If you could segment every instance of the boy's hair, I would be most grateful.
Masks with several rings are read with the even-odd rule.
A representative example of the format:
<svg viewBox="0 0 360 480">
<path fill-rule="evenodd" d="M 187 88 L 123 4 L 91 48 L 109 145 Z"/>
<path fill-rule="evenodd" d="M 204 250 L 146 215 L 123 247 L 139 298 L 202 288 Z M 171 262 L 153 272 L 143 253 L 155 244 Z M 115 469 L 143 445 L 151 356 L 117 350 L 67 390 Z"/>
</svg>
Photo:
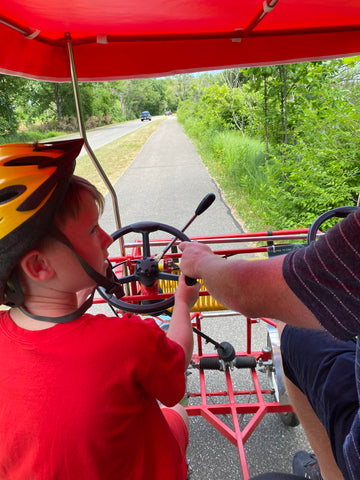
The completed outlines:
<svg viewBox="0 0 360 480">
<path fill-rule="evenodd" d="M 62 230 L 69 218 L 77 219 L 81 209 L 81 192 L 88 192 L 95 201 L 100 215 L 103 213 L 105 205 L 105 200 L 103 196 L 95 186 L 87 180 L 85 178 L 73 175 L 70 180 L 68 188 L 64 198 L 59 207 L 56 215 L 54 219 L 53 224 L 56 230 L 58 229 Z M 48 232 L 39 242 L 34 248 L 47 248 L 53 245 L 58 240 L 58 236 L 51 227 Z"/>
<path fill-rule="evenodd" d="M 66 222 L 67 218 L 77 218 L 81 207 L 81 201 L 80 196 L 82 192 L 88 192 L 93 198 L 98 208 L 100 216 L 103 213 L 105 205 L 105 201 L 103 196 L 95 186 L 87 180 L 85 178 L 74 175 L 71 178 L 65 197 L 61 204 L 54 220 L 55 224 L 60 227 Z"/>
</svg>

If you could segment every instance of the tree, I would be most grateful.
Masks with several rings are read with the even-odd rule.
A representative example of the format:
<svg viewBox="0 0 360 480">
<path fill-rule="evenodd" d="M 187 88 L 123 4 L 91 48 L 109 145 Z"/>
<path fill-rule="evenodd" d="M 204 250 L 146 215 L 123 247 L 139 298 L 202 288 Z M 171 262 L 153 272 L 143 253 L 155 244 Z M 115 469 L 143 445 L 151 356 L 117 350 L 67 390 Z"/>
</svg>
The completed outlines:
<svg viewBox="0 0 360 480">
<path fill-rule="evenodd" d="M 261 95 L 256 91 L 251 89 L 245 82 L 246 77 L 244 71 L 240 69 L 225 70 L 221 75 L 226 89 L 229 106 L 234 124 L 238 130 L 245 134 L 256 136 L 258 135 L 259 128 L 263 118 L 260 113 L 259 106 L 261 102 Z"/>
<path fill-rule="evenodd" d="M 16 132 L 19 125 L 19 120 L 16 113 L 16 99 L 23 89 L 25 82 L 24 80 L 18 77 L 13 77 L 0 74 L 0 135 L 4 135 Z"/>
</svg>

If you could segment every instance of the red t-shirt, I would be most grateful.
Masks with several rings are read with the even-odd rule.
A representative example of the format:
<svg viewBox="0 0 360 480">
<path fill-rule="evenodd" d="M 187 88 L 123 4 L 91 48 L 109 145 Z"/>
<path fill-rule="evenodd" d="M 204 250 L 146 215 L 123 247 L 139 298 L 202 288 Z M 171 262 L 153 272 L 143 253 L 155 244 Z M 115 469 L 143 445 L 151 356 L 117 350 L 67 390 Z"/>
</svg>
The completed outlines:
<svg viewBox="0 0 360 480">
<path fill-rule="evenodd" d="M 28 331 L 17 326 L 6 311 L 0 313 L 0 478 L 10 480 L 139 480 L 184 480 L 186 476 L 186 461 L 161 412 L 156 399 L 167 406 L 174 406 L 182 397 L 185 390 L 185 359 L 182 347 L 167 338 L 163 331 L 150 319 L 144 320 L 127 313 L 121 318 L 86 314 L 78 320 L 39 331 Z"/>
</svg>

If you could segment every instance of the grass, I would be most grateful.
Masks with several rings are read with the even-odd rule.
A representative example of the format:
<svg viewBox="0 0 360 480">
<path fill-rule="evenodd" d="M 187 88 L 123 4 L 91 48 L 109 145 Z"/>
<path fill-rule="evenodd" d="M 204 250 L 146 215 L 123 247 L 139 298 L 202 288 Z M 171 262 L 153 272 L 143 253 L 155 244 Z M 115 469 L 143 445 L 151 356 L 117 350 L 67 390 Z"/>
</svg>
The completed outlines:
<svg viewBox="0 0 360 480">
<path fill-rule="evenodd" d="M 151 121 L 146 125 L 94 151 L 96 157 L 109 180 L 113 186 L 121 175 L 137 156 L 148 139 L 156 130 L 161 122 L 165 120 L 164 116 Z M 84 177 L 94 184 L 103 194 L 107 194 L 107 188 L 90 158 L 87 154 L 80 157 L 77 161 L 75 174 Z M 37 132 L 23 132 L 12 136 L 0 137 L 0 144 L 10 143 L 42 141 L 57 140 L 61 140 L 66 134 L 58 132 L 48 132 L 44 134 Z"/>
<path fill-rule="evenodd" d="M 166 118 L 160 118 L 151 121 L 149 124 L 133 132 L 122 137 L 99 149 L 94 152 L 102 167 L 112 184 L 114 184 L 136 157 L 150 136 L 156 131 L 160 123 Z M 103 194 L 107 193 L 107 189 L 88 155 L 78 158 L 75 173 L 86 178 L 93 183 Z M 0 305 L 0 310 L 5 310 L 10 308 L 4 305 Z"/>
<path fill-rule="evenodd" d="M 152 121 L 148 124 L 94 151 L 96 157 L 109 180 L 113 185 L 137 156 L 148 139 L 157 129 L 160 123 L 165 120 L 165 117 L 160 117 Z M 87 154 L 80 157 L 77 161 L 75 174 L 84 177 L 94 184 L 103 194 L 107 193 L 107 188 L 90 158 Z M 60 140 L 67 135 L 59 132 L 48 132 L 44 134 L 39 134 L 39 132 L 24 132 L 12 136 L 0 137 L 0 144 L 23 142 L 33 142 L 37 140 L 41 141 Z"/>
<path fill-rule="evenodd" d="M 251 199 L 259 194 L 256 189 L 264 180 L 260 167 L 264 161 L 264 147 L 259 141 L 245 137 L 237 132 L 231 131 L 213 133 L 207 136 L 193 135 L 191 130 L 184 125 L 186 132 L 191 139 L 210 175 L 217 183 L 227 204 L 230 208 L 234 216 L 246 231 L 254 231 L 271 229 L 271 225 L 266 225 L 261 215 L 252 204 Z"/>
<path fill-rule="evenodd" d="M 122 174 L 137 156 L 148 139 L 157 129 L 164 118 L 160 118 L 151 121 L 151 123 L 104 146 L 99 149 L 94 151 L 96 157 L 105 173 L 113 186 Z M 107 188 L 88 155 L 86 154 L 78 159 L 75 171 L 75 174 L 84 177 L 95 185 L 103 194 L 107 193 Z"/>
<path fill-rule="evenodd" d="M 33 142 L 38 141 L 40 142 L 49 138 L 50 135 L 53 138 L 58 136 L 65 135 L 65 133 L 60 132 L 48 131 L 44 133 L 37 131 L 24 131 L 4 136 L 0 136 L 0 145 L 5 144 L 15 143 L 28 142 L 32 143 Z"/>
<path fill-rule="evenodd" d="M 165 117 L 154 119 L 148 124 L 98 149 L 94 153 L 111 184 L 114 185 L 119 178 L 140 152 L 147 140 L 157 129 Z M 245 222 L 248 228 L 256 230 L 258 226 L 256 221 L 249 221 L 258 217 L 251 209 L 242 191 L 240 183 L 234 175 L 226 175 L 229 165 L 224 168 L 222 162 L 215 161 L 209 151 L 200 142 L 192 139 L 210 174 L 218 183 L 226 200 L 234 215 L 243 226 Z M 80 157 L 77 161 L 75 173 L 86 178 L 95 185 L 103 194 L 107 194 L 107 188 L 88 155 L 87 154 Z M 231 155 L 232 150 L 237 151 L 236 142 L 231 135 L 219 135 L 220 148 L 225 150 L 220 154 L 220 158 Z M 251 165 L 252 155 L 248 155 L 246 164 L 249 168 L 248 178 L 258 171 L 256 166 Z M 14 138 L 13 141 L 30 141 L 34 138 Z M 228 159 L 227 163 L 236 164 L 238 160 Z M 229 147 L 235 142 L 234 148 Z M 8 137 L 6 143 L 11 143 Z M 32 137 L 35 133 L 31 132 Z M 61 139 L 60 135 L 57 139 Z"/>
</svg>

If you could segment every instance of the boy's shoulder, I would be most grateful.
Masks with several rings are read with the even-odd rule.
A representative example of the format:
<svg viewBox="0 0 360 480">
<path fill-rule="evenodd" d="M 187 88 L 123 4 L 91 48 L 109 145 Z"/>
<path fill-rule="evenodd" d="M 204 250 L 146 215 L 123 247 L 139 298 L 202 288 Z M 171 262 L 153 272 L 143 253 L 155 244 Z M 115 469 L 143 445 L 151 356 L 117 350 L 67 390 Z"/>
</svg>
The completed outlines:
<svg viewBox="0 0 360 480">
<path fill-rule="evenodd" d="M 110 331 L 118 331 L 124 333 L 129 333 L 133 332 L 140 335 L 142 331 L 146 335 L 163 335 L 164 331 L 159 326 L 153 317 L 142 317 L 135 314 L 125 312 L 120 317 L 112 316 L 108 316 L 101 314 L 95 314 L 87 313 L 82 318 L 89 326 L 91 325 L 96 329 L 104 329 Z"/>
</svg>

